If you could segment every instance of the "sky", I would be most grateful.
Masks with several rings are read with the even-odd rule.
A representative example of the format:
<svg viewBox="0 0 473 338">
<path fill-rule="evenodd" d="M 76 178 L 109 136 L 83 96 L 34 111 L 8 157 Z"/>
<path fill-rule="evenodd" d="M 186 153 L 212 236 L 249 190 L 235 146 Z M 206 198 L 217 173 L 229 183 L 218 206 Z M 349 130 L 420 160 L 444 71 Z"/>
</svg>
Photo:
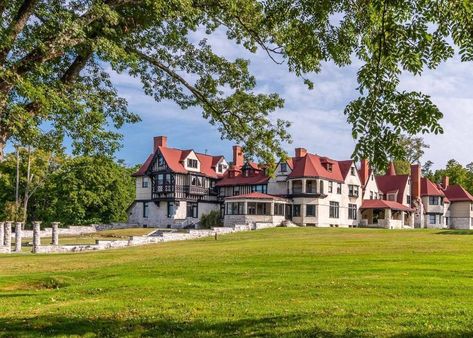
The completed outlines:
<svg viewBox="0 0 473 338">
<path fill-rule="evenodd" d="M 351 129 L 343 113 L 345 106 L 357 96 L 356 72 L 361 64 L 355 63 L 347 67 L 340 68 L 330 63 L 324 64 L 320 73 L 309 75 L 315 84 L 315 89 L 309 90 L 302 80 L 288 71 L 286 66 L 275 64 L 263 52 L 251 53 L 227 39 L 224 33 L 218 31 L 213 36 L 207 36 L 216 53 L 232 60 L 238 57 L 251 60 L 250 69 L 257 79 L 256 92 L 266 93 L 277 92 L 285 101 L 285 107 L 273 113 L 273 118 L 281 118 L 291 121 L 292 125 L 289 130 L 293 143 L 284 145 L 285 150 L 292 156 L 295 147 L 305 147 L 311 152 L 330 157 L 338 160 L 349 159 L 354 147 L 354 142 L 351 136 Z M 230 161 L 232 142 L 221 139 L 218 131 L 202 118 L 199 108 L 184 110 L 171 101 L 156 102 L 142 91 L 139 80 L 133 78 L 126 74 L 112 73 L 112 79 L 116 86 L 120 95 L 128 100 L 130 110 L 141 115 L 142 122 L 132 125 L 128 125 L 120 130 L 124 134 L 123 148 L 116 155 L 131 165 L 143 162 L 152 150 L 153 136 L 167 135 L 169 147 L 190 149 L 215 155 L 225 155 Z M 473 65 L 469 63 L 461 63 L 458 57 L 443 64 L 435 71 L 427 71 L 420 76 L 402 75 L 400 89 L 411 90 L 418 90 L 431 96 L 432 100 L 444 114 L 441 124 L 445 130 L 443 135 L 423 135 L 425 142 L 430 145 L 422 161 L 432 160 L 436 169 L 443 167 L 449 159 L 455 159 L 464 165 L 473 161 Z M 204 36 L 195 36 L 196 40 Z"/>
</svg>

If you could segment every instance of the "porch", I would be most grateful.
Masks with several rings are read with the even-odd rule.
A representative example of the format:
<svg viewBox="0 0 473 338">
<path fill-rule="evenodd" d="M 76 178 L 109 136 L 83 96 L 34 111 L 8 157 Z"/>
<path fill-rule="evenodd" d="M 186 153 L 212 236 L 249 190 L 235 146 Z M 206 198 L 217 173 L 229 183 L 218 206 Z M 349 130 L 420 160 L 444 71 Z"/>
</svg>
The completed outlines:
<svg viewBox="0 0 473 338">
<path fill-rule="evenodd" d="M 413 215 L 414 209 L 393 201 L 377 200 L 364 200 L 360 209 L 362 217 L 360 224 L 361 227 L 368 227 L 392 229 L 401 229 L 407 227 L 413 228 L 414 224 L 414 219 Z"/>
</svg>

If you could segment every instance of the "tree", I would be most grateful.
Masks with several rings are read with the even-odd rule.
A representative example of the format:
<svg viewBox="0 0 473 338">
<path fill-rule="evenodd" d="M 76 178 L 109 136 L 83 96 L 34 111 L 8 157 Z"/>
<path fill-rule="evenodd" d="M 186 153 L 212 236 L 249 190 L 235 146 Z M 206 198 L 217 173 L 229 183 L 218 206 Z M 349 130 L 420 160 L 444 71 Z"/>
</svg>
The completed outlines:
<svg viewBox="0 0 473 338">
<path fill-rule="evenodd" d="M 423 138 L 410 135 L 405 135 L 401 135 L 399 140 L 399 144 L 402 149 L 400 155 L 402 157 L 394 161 L 395 166 L 397 174 L 403 174 L 405 175 L 410 173 L 410 168 L 411 164 L 419 164 L 421 159 L 424 154 L 426 149 L 430 148 L 430 146 L 424 142 Z"/>
<path fill-rule="evenodd" d="M 422 176 L 429 178 L 430 180 L 434 179 L 434 174 L 432 170 L 432 167 L 434 163 L 432 161 L 428 160 L 429 161 L 426 161 L 422 167 Z"/>
<path fill-rule="evenodd" d="M 355 159 L 367 158 L 376 165 L 384 166 L 391 157 L 402 158 L 402 149 L 398 141 L 402 131 L 411 134 L 443 131 L 438 121 L 443 116 L 426 94 L 398 90 L 399 76 L 403 71 L 419 75 L 424 68 L 434 68 L 453 55 L 455 44 L 465 62 L 473 59 L 473 46 L 471 13 L 472 5 L 469 1 L 423 0 L 408 1 L 374 0 L 300 0 L 296 2 L 284 0 L 195 0 L 73 0 L 69 1 L 3 0 L 0 6 L 0 159 L 3 155 L 5 143 L 12 137 L 36 132 L 48 124 L 56 133 L 59 144 L 65 136 L 72 138 L 76 153 L 111 153 L 117 148 L 120 137 L 116 130 L 125 123 L 135 122 L 140 118 L 128 110 L 126 101 L 118 96 L 105 65 L 118 72 L 126 72 L 142 81 L 144 92 L 157 100 L 172 99 L 183 109 L 200 105 L 204 118 L 218 127 L 223 137 L 244 144 L 246 153 L 259 155 L 268 162 L 274 163 L 274 156 L 285 156 L 280 143 L 291 139 L 287 133 L 288 121 L 270 119 L 270 113 L 282 106 L 283 100 L 275 94 L 259 94 L 254 92 L 255 78 L 248 72 L 248 60 L 228 60 L 215 54 L 205 38 L 195 43 L 192 39 L 194 31 L 201 30 L 210 35 L 223 29 L 229 39 L 251 51 L 264 50 L 273 61 L 284 64 L 312 88 L 309 74 L 320 71 L 323 62 L 331 60 L 339 66 L 345 66 L 355 58 L 363 62 L 358 74 L 360 97 L 349 103 L 345 111 L 357 144 L 353 155 Z"/>
</svg>

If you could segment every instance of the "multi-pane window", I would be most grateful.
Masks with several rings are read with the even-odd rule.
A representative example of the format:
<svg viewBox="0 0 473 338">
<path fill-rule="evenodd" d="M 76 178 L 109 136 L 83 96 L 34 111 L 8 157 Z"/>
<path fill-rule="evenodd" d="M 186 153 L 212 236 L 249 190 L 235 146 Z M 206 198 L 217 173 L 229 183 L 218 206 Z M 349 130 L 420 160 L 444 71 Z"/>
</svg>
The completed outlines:
<svg viewBox="0 0 473 338">
<path fill-rule="evenodd" d="M 435 214 L 429 214 L 429 224 L 437 224 L 437 215 Z"/>
<path fill-rule="evenodd" d="M 148 218 L 149 211 L 149 207 L 148 202 L 143 202 L 143 218 Z"/>
<path fill-rule="evenodd" d="M 320 183 L 320 194 L 324 194 L 324 181 L 321 180 Z"/>
<path fill-rule="evenodd" d="M 440 205 L 440 197 L 436 196 L 429 196 L 429 205 Z"/>
<path fill-rule="evenodd" d="M 148 188 L 148 178 L 146 177 L 142 177 L 142 188 Z"/>
<path fill-rule="evenodd" d="M 187 159 L 187 167 L 192 168 L 197 168 L 198 166 L 198 161 L 195 159 Z"/>
<path fill-rule="evenodd" d="M 355 204 L 349 204 L 348 211 L 348 218 L 351 220 L 356 220 L 357 218 L 357 211 L 358 213 L 357 205 Z"/>
<path fill-rule="evenodd" d="M 309 217 L 315 217 L 316 215 L 316 205 L 314 204 L 307 204 L 306 207 L 306 216 Z"/>
<path fill-rule="evenodd" d="M 251 191 L 254 192 L 267 193 L 267 185 L 253 185 L 255 186 L 251 186 Z"/>
<path fill-rule="evenodd" d="M 174 213 L 175 207 L 174 202 L 168 202 L 167 205 L 167 217 L 170 218 L 174 215 Z"/>
<path fill-rule="evenodd" d="M 248 214 L 251 215 L 267 215 L 270 213 L 270 209 L 268 204 L 266 203 L 248 202 L 247 205 Z"/>
<path fill-rule="evenodd" d="M 328 193 L 332 193 L 333 191 L 333 182 L 331 181 L 329 181 L 328 186 Z"/>
<path fill-rule="evenodd" d="M 296 217 L 300 217 L 301 215 L 301 205 L 297 204 L 293 205 L 293 216 Z"/>
<path fill-rule="evenodd" d="M 351 167 L 350 172 L 351 172 L 351 176 L 355 176 L 355 167 Z"/>
<path fill-rule="evenodd" d="M 277 203 L 275 204 L 274 205 L 274 215 L 280 216 L 284 216 L 285 214 L 285 204 Z"/>
<path fill-rule="evenodd" d="M 349 196 L 354 197 L 358 197 L 359 193 L 359 187 L 356 185 L 349 185 Z"/>
<path fill-rule="evenodd" d="M 243 215 L 244 213 L 244 203 L 242 202 L 229 202 L 226 204 L 227 206 L 226 214 L 229 215 Z"/>
<path fill-rule="evenodd" d="M 284 173 L 287 172 L 287 164 L 285 163 L 281 163 L 280 166 L 280 172 Z"/>
<path fill-rule="evenodd" d="M 307 180 L 306 183 L 306 193 L 316 193 L 316 181 L 312 180 Z"/>
<path fill-rule="evenodd" d="M 202 178 L 203 177 L 197 176 L 192 176 L 191 179 L 191 184 L 194 186 L 202 186 L 203 183 Z"/>
<path fill-rule="evenodd" d="M 331 218 L 339 218 L 339 202 L 335 202 L 331 201 L 330 203 L 329 216 Z"/>
<path fill-rule="evenodd" d="M 337 185 L 337 194 L 341 194 L 342 192 L 342 185 L 343 184 L 339 183 Z"/>
<path fill-rule="evenodd" d="M 411 204 L 412 200 L 410 195 L 407 195 L 407 204 Z"/>
<path fill-rule="evenodd" d="M 187 217 L 196 218 L 198 218 L 198 203 L 194 202 L 187 202 Z"/>
</svg>

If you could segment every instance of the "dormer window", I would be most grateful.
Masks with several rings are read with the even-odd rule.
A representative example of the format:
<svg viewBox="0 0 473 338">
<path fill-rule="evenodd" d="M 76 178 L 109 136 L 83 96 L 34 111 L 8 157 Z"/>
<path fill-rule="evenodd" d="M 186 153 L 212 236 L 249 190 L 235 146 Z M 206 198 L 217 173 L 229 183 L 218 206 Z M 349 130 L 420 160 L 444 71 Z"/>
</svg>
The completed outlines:
<svg viewBox="0 0 473 338">
<path fill-rule="evenodd" d="M 280 172 L 284 173 L 287 172 L 287 164 L 285 163 L 281 163 L 280 166 Z"/>
<path fill-rule="evenodd" d="M 332 172 L 333 168 L 333 165 L 331 163 L 327 163 L 326 166 L 327 171 Z"/>
<path fill-rule="evenodd" d="M 195 159 L 187 159 L 187 167 L 191 168 L 195 168 L 195 170 L 198 166 L 198 161 Z"/>
</svg>

